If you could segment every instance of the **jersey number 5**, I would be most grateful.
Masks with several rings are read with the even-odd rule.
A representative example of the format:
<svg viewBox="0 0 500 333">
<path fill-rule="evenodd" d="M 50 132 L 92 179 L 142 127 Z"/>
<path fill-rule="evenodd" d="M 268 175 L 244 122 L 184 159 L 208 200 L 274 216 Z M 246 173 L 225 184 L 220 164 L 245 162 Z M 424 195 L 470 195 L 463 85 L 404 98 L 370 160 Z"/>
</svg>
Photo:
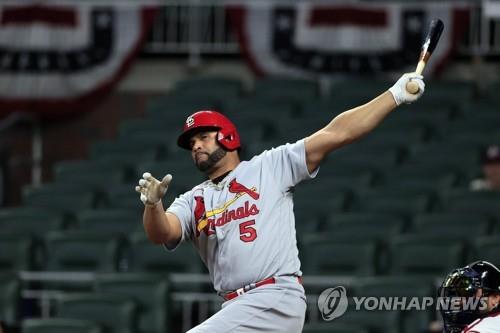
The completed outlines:
<svg viewBox="0 0 500 333">
<path fill-rule="evenodd" d="M 254 241 L 257 237 L 257 233 L 255 228 L 251 226 L 255 225 L 255 220 L 251 220 L 249 221 L 243 222 L 239 224 L 240 235 L 240 239 L 244 242 L 250 242 Z"/>
</svg>

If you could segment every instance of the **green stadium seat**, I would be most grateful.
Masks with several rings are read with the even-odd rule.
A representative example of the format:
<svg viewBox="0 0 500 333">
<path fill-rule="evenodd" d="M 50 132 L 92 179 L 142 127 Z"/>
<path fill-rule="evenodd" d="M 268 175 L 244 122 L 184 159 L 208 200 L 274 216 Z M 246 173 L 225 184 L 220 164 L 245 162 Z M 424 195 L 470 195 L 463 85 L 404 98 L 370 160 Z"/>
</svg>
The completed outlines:
<svg viewBox="0 0 500 333">
<path fill-rule="evenodd" d="M 346 239 L 341 236 L 337 239 L 334 234 L 327 235 L 323 234 L 310 234 L 302 236 L 300 256 L 304 274 L 309 275 L 366 276 L 378 273 L 380 269 L 379 257 L 380 248 L 376 241 L 370 241 L 366 239 Z"/>
<path fill-rule="evenodd" d="M 296 104 L 292 101 L 288 100 L 273 100 L 265 99 L 254 96 L 249 96 L 251 97 L 232 99 L 230 98 L 225 100 L 223 104 L 222 111 L 236 124 L 240 122 L 247 123 L 246 121 L 252 120 L 252 123 L 264 122 L 266 124 L 270 121 L 275 121 L 283 118 L 287 119 L 299 115 Z"/>
<path fill-rule="evenodd" d="M 442 144 L 438 143 L 419 146 L 415 146 L 409 157 L 405 163 L 414 167 L 429 168 L 429 164 L 436 170 L 453 172 L 468 178 L 476 174 L 479 166 L 479 150 L 473 147 L 464 147 L 457 146 L 447 143 Z"/>
<path fill-rule="evenodd" d="M 316 228 L 309 230 L 306 226 L 312 223 L 320 223 L 333 213 L 337 213 L 345 211 L 348 200 L 348 194 L 343 191 L 331 191 L 326 198 L 323 194 L 306 192 L 299 189 L 294 196 L 294 211 L 296 227 L 302 231 L 315 231 Z"/>
<path fill-rule="evenodd" d="M 446 166 L 434 165 L 431 163 L 424 164 L 414 163 L 405 163 L 397 168 L 386 170 L 384 178 L 385 182 L 385 186 L 394 186 L 418 188 L 425 190 L 440 192 L 451 188 L 459 182 L 460 178 L 460 172 L 451 170 Z"/>
<path fill-rule="evenodd" d="M 277 119 L 274 120 L 278 137 L 283 139 L 283 143 L 288 142 L 294 142 L 298 140 L 309 136 L 328 125 L 329 121 L 316 117 L 301 117 L 303 118 L 290 117 L 286 118 L 282 117 L 277 122 Z"/>
<path fill-rule="evenodd" d="M 207 95 L 193 97 L 188 95 L 178 94 L 176 92 L 172 92 L 172 94 L 157 97 L 150 100 L 146 107 L 146 116 L 169 123 L 165 124 L 170 127 L 174 124 L 181 126 L 189 115 L 199 110 L 204 110 L 217 109 L 219 105 L 219 100 L 222 99 L 215 96 L 205 96 Z"/>
<path fill-rule="evenodd" d="M 337 82 L 336 84 L 332 84 L 330 91 L 330 98 L 335 102 L 343 106 L 346 110 L 357 106 L 367 102 L 374 98 L 376 96 L 383 93 L 395 83 L 391 81 L 376 80 L 372 77 L 369 79 L 358 77 L 359 78 L 344 79 Z"/>
<path fill-rule="evenodd" d="M 263 97 L 276 100 L 292 100 L 298 102 L 315 99 L 318 95 L 318 88 L 316 83 L 311 81 L 278 77 L 270 77 L 257 80 L 254 85 L 253 96 L 262 98 Z"/>
<path fill-rule="evenodd" d="M 157 149 L 157 156 L 161 159 L 170 154 L 170 148 L 173 144 L 175 140 L 173 140 L 172 135 L 168 135 L 167 133 L 159 131 L 132 131 L 119 139 L 127 140 L 133 146 L 153 147 Z M 115 156 L 110 156 L 123 164 L 127 166 L 136 164 L 132 162 L 132 158 L 127 159 L 131 154 L 126 153 L 124 154 L 115 154 Z M 101 160 L 106 159 L 106 155 L 99 158 Z M 154 149 L 151 154 L 154 159 Z M 137 156 L 133 161 L 137 163 Z M 150 149 L 146 149 L 146 153 L 149 154 L 148 151 Z M 147 158 L 151 158 L 151 156 L 146 156 Z"/>
<path fill-rule="evenodd" d="M 252 140 L 247 142 L 243 141 L 242 144 L 242 150 L 240 151 L 240 155 L 242 160 L 249 160 L 255 156 L 259 155 L 265 151 L 273 149 L 285 144 L 285 141 L 278 140 L 254 141 Z"/>
<path fill-rule="evenodd" d="M 235 126 L 237 126 L 241 144 L 244 150 L 250 143 L 261 142 L 265 143 L 270 142 L 275 142 L 278 140 L 276 128 L 267 125 L 257 124 L 254 126 L 246 126 L 249 123 L 235 122 Z M 283 141 L 279 144 L 284 143 Z"/>
<path fill-rule="evenodd" d="M 113 272 L 119 270 L 125 244 L 125 240 L 118 235 L 111 236 L 97 231 L 93 232 L 89 231 L 67 231 L 65 232 L 53 232 L 48 234 L 46 238 L 47 258 L 47 262 L 46 269 L 53 271 L 72 271 L 95 272 Z"/>
<path fill-rule="evenodd" d="M 323 166 L 320 166 L 320 169 L 317 178 L 305 181 L 299 184 L 295 189 L 296 193 L 300 193 L 302 192 L 307 193 L 307 196 L 313 196 L 317 198 L 328 198 L 332 192 L 333 193 L 341 191 L 350 194 L 363 189 L 367 189 L 372 186 L 373 176 L 369 173 L 352 174 L 348 172 L 344 173 L 332 174 L 323 175 Z"/>
<path fill-rule="evenodd" d="M 27 271 L 39 269 L 42 261 L 41 253 L 39 246 L 32 236 L 29 234 L 0 232 L 0 272 L 11 272 L 25 270 Z"/>
<path fill-rule="evenodd" d="M 302 332 L 305 333 L 370 333 L 367 329 L 360 326 L 355 325 L 341 324 L 335 323 L 325 323 L 305 324 Z"/>
<path fill-rule="evenodd" d="M 443 213 L 435 213 L 433 214 L 425 214 L 417 216 L 413 219 L 414 232 L 418 234 L 427 235 L 436 234 L 434 235 L 444 234 L 451 236 L 461 237 L 465 239 L 477 237 L 487 234 L 491 228 L 491 221 L 487 218 L 479 216 L 475 214 Z"/>
<path fill-rule="evenodd" d="M 344 213 L 342 214 L 334 214 L 328 218 L 327 222 L 322 230 L 326 232 L 334 233 L 338 235 L 344 235 L 348 238 L 358 234 L 362 234 L 374 240 L 383 241 L 393 236 L 400 234 L 404 229 L 406 223 L 404 219 L 389 214 L 351 213 Z"/>
<path fill-rule="evenodd" d="M 375 189 L 364 192 L 358 192 L 351 207 L 351 211 L 357 211 L 367 213 L 381 213 L 394 215 L 408 219 L 415 214 L 428 212 L 431 208 L 431 195 L 427 193 L 409 193 L 403 190 L 391 192 L 384 192 Z"/>
<path fill-rule="evenodd" d="M 0 322 L 2 322 L 8 326 L 13 327 L 17 326 L 20 317 L 21 307 L 20 309 L 21 297 L 21 290 L 20 283 L 15 273 L 0 273 Z"/>
<path fill-rule="evenodd" d="M 345 177 L 350 178 L 361 177 L 365 177 L 370 180 L 370 185 L 373 185 L 380 181 L 382 176 L 382 170 L 373 165 L 363 164 L 355 164 L 347 162 L 343 163 L 340 161 L 335 161 L 333 155 L 325 161 L 320 165 L 320 167 L 318 175 L 318 179 L 325 179 L 343 178 Z"/>
<path fill-rule="evenodd" d="M 340 163 L 336 163 L 332 158 L 328 158 L 321 163 L 317 178 L 309 182 L 305 182 L 302 184 L 317 183 L 322 179 L 341 184 L 343 183 L 342 179 L 353 180 L 353 187 L 350 189 L 359 188 L 366 188 L 374 185 L 380 177 L 380 170 L 363 165 L 343 165 Z M 335 183 L 330 188 L 334 188 Z M 340 188 L 344 188 L 342 185 Z"/>
<path fill-rule="evenodd" d="M 459 238 L 442 235 L 434 235 L 430 236 L 409 234 L 394 237 L 391 242 L 391 273 L 394 275 L 408 274 L 426 276 L 440 276 L 445 275 L 450 271 L 455 268 L 463 265 L 466 254 L 466 244 Z"/>
<path fill-rule="evenodd" d="M 368 148 L 376 148 L 376 150 L 383 151 L 382 148 L 388 148 L 388 149 L 396 147 L 406 152 L 409 146 L 421 143 L 428 139 L 428 130 L 421 127 L 415 127 L 411 129 L 403 128 L 378 128 L 354 144 L 353 147 L 358 146 L 362 146 Z"/>
<path fill-rule="evenodd" d="M 421 101 L 427 103 L 431 101 L 440 102 L 444 105 L 452 105 L 456 108 L 459 108 L 470 103 L 472 100 L 474 92 L 474 86 L 472 82 L 452 80 L 433 80 L 428 82 L 427 81 L 428 86 L 433 88 L 426 90 L 425 96 L 422 96 Z"/>
<path fill-rule="evenodd" d="M 96 206 L 98 197 L 95 191 L 91 189 L 82 190 L 78 190 L 78 186 L 71 184 L 48 184 L 38 187 L 34 187 L 28 186 L 23 188 L 23 201 L 26 206 L 50 210 L 62 214 L 71 215 L 75 210 L 92 208 Z"/>
<path fill-rule="evenodd" d="M 135 333 L 137 326 L 137 306 L 131 298 L 121 295 L 106 293 L 71 293 L 63 296 L 58 300 L 56 313 L 58 317 L 67 318 L 89 320 L 97 323 L 103 328 L 103 332 L 116 333 Z"/>
<path fill-rule="evenodd" d="M 447 135 L 446 141 L 456 146 L 464 146 L 468 147 L 473 146 L 477 147 L 477 150 L 487 146 L 493 142 L 497 142 L 498 128 L 488 130 L 481 128 L 475 128 L 467 130 L 459 130 L 456 132 L 451 133 Z"/>
<path fill-rule="evenodd" d="M 497 103 L 493 100 L 487 96 L 483 95 L 484 96 L 479 96 L 472 101 L 462 106 L 461 111 L 463 116 L 471 116 L 475 114 L 487 114 L 499 112 L 498 111 Z M 498 89 L 495 93 L 496 94 L 498 93 Z"/>
<path fill-rule="evenodd" d="M 96 291 L 104 293 L 112 293 L 130 297 L 138 304 L 138 332 L 145 333 L 165 333 L 169 331 L 169 286 L 165 278 L 157 275 L 138 273 L 121 273 L 119 274 L 108 274 L 98 275 L 96 281 Z"/>
<path fill-rule="evenodd" d="M 448 212 L 463 213 L 475 213 L 483 215 L 487 215 L 492 218 L 500 219 L 500 205 L 498 204 L 500 201 L 500 191 L 485 191 L 473 192 L 466 190 L 457 190 L 455 191 L 450 191 L 443 195 L 443 199 L 444 211 Z"/>
<path fill-rule="evenodd" d="M 165 273 L 199 273 L 203 272 L 202 263 L 200 258 L 191 244 L 182 244 L 173 252 L 167 251 L 165 247 L 161 245 L 156 245 L 150 242 L 144 231 L 137 232 L 130 236 L 130 241 L 131 245 L 129 261 L 129 271 L 134 272 Z"/>
<path fill-rule="evenodd" d="M 144 142 L 136 140 L 132 141 L 127 139 L 127 135 L 124 135 L 115 141 L 107 140 L 109 141 L 100 141 L 93 144 L 90 149 L 90 157 L 95 160 L 99 160 L 104 157 L 110 158 L 112 156 L 119 158 L 123 156 L 135 156 L 137 160 L 154 160 L 159 158 L 163 155 L 166 154 L 164 150 L 164 145 L 160 143 L 156 144 L 157 145 L 151 144 L 144 147 Z M 157 120 L 155 123 L 158 124 Z"/>
<path fill-rule="evenodd" d="M 424 195 L 429 197 L 430 201 L 430 207 L 434 208 L 435 204 L 434 203 L 437 199 L 438 194 L 440 189 L 436 189 L 436 185 L 431 183 L 430 181 L 426 181 L 415 179 L 404 179 L 399 182 L 394 179 L 390 179 L 384 184 L 378 185 L 361 193 L 379 192 L 383 195 L 397 195 L 403 193 L 407 194 L 411 196 L 415 195 L 416 196 Z M 388 173 L 390 174 L 390 170 Z"/>
<path fill-rule="evenodd" d="M 37 237 L 51 231 L 64 229 L 65 221 L 62 214 L 50 210 L 33 207 L 25 207 L 6 208 L 0 209 L 0 228 L 3 232 L 29 234 L 32 236 Z"/>
<path fill-rule="evenodd" d="M 143 229 L 142 222 L 142 215 L 137 214 L 137 210 L 109 209 L 98 209 L 94 210 L 87 210 L 77 213 L 76 218 L 76 229 L 84 231 L 94 231 L 113 235 L 114 234 L 118 234 L 127 235 L 139 229 Z"/>
<path fill-rule="evenodd" d="M 362 277 L 357 279 L 353 286 L 355 295 L 360 296 L 374 296 L 378 297 L 387 296 L 414 297 L 434 296 L 435 294 L 433 279 L 428 279 L 417 276 L 406 275 L 402 276 L 382 276 Z"/>
<path fill-rule="evenodd" d="M 55 177 L 57 185 L 62 184 L 69 187 L 74 186 L 73 190 L 81 188 L 93 191 L 97 202 L 102 201 L 102 192 L 112 184 L 121 184 L 132 176 L 130 166 L 126 166 L 125 161 L 116 159 L 111 153 L 104 158 L 100 159 L 77 161 L 67 161 L 56 164 L 55 169 Z"/>
<path fill-rule="evenodd" d="M 283 132 L 279 130 L 284 127 L 286 123 L 290 122 L 296 112 L 294 106 L 288 101 L 283 102 L 270 101 L 251 98 L 249 99 L 227 100 L 223 109 L 230 119 L 237 127 L 243 143 L 266 141 L 277 139 L 284 139 L 279 136 Z M 252 127 L 247 125 L 252 123 Z M 275 121 L 279 118 L 279 122 Z"/>
<path fill-rule="evenodd" d="M 402 117 L 416 117 L 420 119 L 436 120 L 440 124 L 446 124 L 453 120 L 457 117 L 456 105 L 439 99 L 434 101 L 428 99 L 425 101 L 420 98 L 419 103 L 413 103 L 405 105 L 402 113 L 401 111 Z M 397 113 L 394 113 L 389 116 L 391 117 Z"/>
<path fill-rule="evenodd" d="M 150 117 L 151 118 L 133 119 L 129 119 L 121 122 L 119 128 L 119 135 L 118 148 L 113 147 L 113 141 L 106 141 L 102 144 L 95 146 L 94 150 L 108 151 L 112 150 L 117 151 L 119 147 L 121 151 L 125 152 L 136 151 L 141 154 L 140 142 L 134 143 L 134 146 L 127 148 L 125 145 L 129 138 L 137 138 L 146 135 L 152 135 L 152 133 L 159 136 L 156 140 L 152 141 L 149 146 L 142 146 L 142 154 L 146 153 L 145 157 L 152 156 L 154 159 L 158 154 L 164 152 L 161 150 L 172 145 L 172 141 L 181 130 L 185 121 L 185 116 L 182 120 L 175 122 L 165 121 Z M 93 154 L 98 154 L 98 151 L 92 151 Z M 164 142 L 158 138 L 163 137 Z"/>
<path fill-rule="evenodd" d="M 348 309 L 345 314 L 335 320 L 335 324 L 340 324 L 359 325 L 366 329 L 371 333 L 397 333 L 401 332 L 402 320 L 400 311 L 376 311 L 362 310 L 358 311 Z"/>
<path fill-rule="evenodd" d="M 173 92 L 174 94 L 182 96 L 187 96 L 199 98 L 200 97 L 215 97 L 219 99 L 223 99 L 229 97 L 235 97 L 241 94 L 243 89 L 243 84 L 239 79 L 226 77 L 208 77 L 197 77 L 184 80 L 178 82 Z"/>
<path fill-rule="evenodd" d="M 487 86 L 487 95 L 485 96 L 485 100 L 490 103 L 494 103 L 496 101 L 500 100 L 498 94 L 498 93 L 500 86 L 500 80 L 496 80 L 492 82 Z"/>
<path fill-rule="evenodd" d="M 42 319 L 26 319 L 21 322 L 21 333 L 65 333 L 69 332 L 76 333 L 103 333 L 103 331 L 98 323 L 92 321 L 80 319 L 54 318 L 46 318 Z"/>
<path fill-rule="evenodd" d="M 450 137 L 459 133 L 468 133 L 482 131 L 486 133 L 493 133 L 499 129 L 497 125 L 500 121 L 500 116 L 498 112 L 494 112 L 482 114 L 478 112 L 465 117 L 460 118 L 453 122 L 448 125 L 445 129 L 445 134 Z"/>
<path fill-rule="evenodd" d="M 314 99 L 305 101 L 301 104 L 300 109 L 301 109 L 300 114 L 303 117 L 316 117 L 321 119 L 325 122 L 331 121 L 335 116 L 351 108 L 356 105 L 350 105 L 348 106 L 339 104 L 333 99 L 328 96 L 327 97 Z"/>
<path fill-rule="evenodd" d="M 471 261 L 476 260 L 483 260 L 488 261 L 494 264 L 498 267 L 500 266 L 500 259 L 498 255 L 500 248 L 500 235 L 495 235 L 493 236 L 481 237 L 474 240 L 474 249 Z"/>
<path fill-rule="evenodd" d="M 434 298 L 435 294 L 434 284 L 432 279 L 427 280 L 417 276 L 390 276 L 388 277 L 371 277 L 358 279 L 355 285 L 355 294 L 359 297 L 397 297 L 400 299 L 406 298 L 408 305 L 411 298 L 417 297 L 421 305 L 424 297 L 430 297 Z M 414 310 L 401 312 L 402 331 L 406 333 L 418 333 L 426 331 L 429 322 L 431 321 L 433 313 L 430 308 L 425 311 Z"/>
<path fill-rule="evenodd" d="M 129 212 L 134 212 L 138 216 L 142 216 L 142 212 L 144 211 L 144 206 L 140 199 L 140 194 L 135 191 L 135 186 L 139 185 L 137 179 L 136 183 L 130 184 L 124 184 L 115 186 L 110 188 L 105 192 L 106 202 L 106 209 L 117 210 L 121 210 Z M 171 193 L 167 193 L 167 199 Z"/>
<path fill-rule="evenodd" d="M 364 151 L 360 149 L 342 149 L 337 152 L 333 153 L 330 158 L 333 163 L 337 163 L 349 165 L 363 164 L 369 167 L 371 167 L 377 170 L 382 170 L 386 168 L 391 168 L 395 166 L 400 159 L 400 152 L 396 149 L 392 149 L 388 148 L 383 152 L 371 151 L 373 152 Z"/>
<path fill-rule="evenodd" d="M 374 134 L 380 132 L 382 133 L 388 131 L 400 131 L 405 130 L 408 132 L 407 137 L 409 142 L 414 142 L 425 141 L 429 139 L 434 135 L 438 135 L 439 129 L 438 125 L 433 126 L 430 120 L 424 119 L 419 118 L 413 119 L 409 117 L 394 117 L 389 116 L 380 124 L 378 128 L 373 131 Z M 366 138 L 369 139 L 370 135 Z"/>
<path fill-rule="evenodd" d="M 345 210 L 349 203 L 350 193 L 356 185 L 362 186 L 367 181 L 367 177 L 362 176 L 357 179 L 353 179 L 351 184 L 351 178 L 335 178 L 328 182 L 321 182 L 315 179 L 303 182 L 294 188 L 294 211 L 296 227 L 299 235 L 305 232 L 313 232 L 318 231 L 320 226 L 329 215 L 336 212 L 341 212 Z"/>
</svg>

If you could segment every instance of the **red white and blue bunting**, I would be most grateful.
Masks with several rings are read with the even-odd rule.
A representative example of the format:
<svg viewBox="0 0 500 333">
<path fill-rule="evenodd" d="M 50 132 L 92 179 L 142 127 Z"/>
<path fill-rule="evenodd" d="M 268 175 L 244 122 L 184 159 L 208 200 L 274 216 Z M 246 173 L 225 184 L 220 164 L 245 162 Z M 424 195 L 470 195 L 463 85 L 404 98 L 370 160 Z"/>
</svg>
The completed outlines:
<svg viewBox="0 0 500 333">
<path fill-rule="evenodd" d="M 13 111 L 24 111 L 37 113 L 43 116 L 48 115 L 74 113 L 105 96 L 124 74 L 131 64 L 153 22 L 155 12 L 155 8 L 138 5 L 133 6 L 105 5 L 83 5 L 67 3 L 62 5 L 49 2 L 25 1 L 18 5 L 0 5 L 0 115 Z"/>
<path fill-rule="evenodd" d="M 423 39 L 431 19 L 438 18 L 444 21 L 445 29 L 431 60 L 426 68 L 426 74 L 438 71 L 443 65 L 466 30 L 469 16 L 469 8 L 465 5 L 446 3 L 440 4 L 432 3 L 357 3 L 352 5 L 338 4 L 330 4 L 318 5 L 310 2 L 293 5 L 264 6 L 250 3 L 244 6 L 231 7 L 230 11 L 239 39 L 241 48 L 245 54 L 249 64 L 257 74 L 264 75 L 297 76 L 314 76 L 340 73 L 371 74 L 385 72 L 400 72 L 415 69 Z"/>
</svg>

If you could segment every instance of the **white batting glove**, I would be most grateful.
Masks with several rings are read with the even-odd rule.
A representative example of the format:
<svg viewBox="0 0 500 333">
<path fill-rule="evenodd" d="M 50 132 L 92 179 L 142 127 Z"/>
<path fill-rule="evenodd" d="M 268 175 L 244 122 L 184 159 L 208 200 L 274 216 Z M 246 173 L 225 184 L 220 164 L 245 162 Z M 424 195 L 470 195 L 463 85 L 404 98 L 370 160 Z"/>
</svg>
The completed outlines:
<svg viewBox="0 0 500 333">
<path fill-rule="evenodd" d="M 172 179 L 172 175 L 168 174 L 160 181 L 155 178 L 148 172 L 146 172 L 139 181 L 139 185 L 134 188 L 140 195 L 140 200 L 146 205 L 156 205 L 161 199 L 165 194 Z"/>
<path fill-rule="evenodd" d="M 413 102 L 420 98 L 420 96 L 424 93 L 425 89 L 425 84 L 423 80 L 423 76 L 414 72 L 404 74 L 389 90 L 393 96 L 395 101 L 398 106 L 404 103 L 408 104 Z M 414 81 L 419 85 L 419 90 L 417 93 L 413 94 L 407 91 L 406 86 L 409 81 Z"/>
</svg>

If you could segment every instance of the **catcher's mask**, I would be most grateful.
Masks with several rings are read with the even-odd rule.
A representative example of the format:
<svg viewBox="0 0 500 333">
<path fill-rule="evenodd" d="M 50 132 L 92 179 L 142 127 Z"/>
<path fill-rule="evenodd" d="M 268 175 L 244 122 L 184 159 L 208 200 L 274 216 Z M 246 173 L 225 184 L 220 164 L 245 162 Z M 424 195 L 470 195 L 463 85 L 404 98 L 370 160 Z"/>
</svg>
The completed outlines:
<svg viewBox="0 0 500 333">
<path fill-rule="evenodd" d="M 486 308 L 486 302 L 484 298 L 490 295 L 500 293 L 500 271 L 495 266 L 488 262 L 484 261 L 477 261 L 463 268 L 457 269 L 448 274 L 438 291 L 438 295 L 441 301 L 445 300 L 449 301 L 453 299 L 457 300 L 461 299 L 468 303 L 461 304 L 458 306 L 443 306 L 440 310 L 443 318 L 445 331 L 447 333 L 458 333 L 462 332 L 464 328 L 475 320 L 484 317 L 490 313 L 499 311 L 498 307 L 489 311 Z M 478 299 L 483 297 L 483 303 Z"/>
</svg>

